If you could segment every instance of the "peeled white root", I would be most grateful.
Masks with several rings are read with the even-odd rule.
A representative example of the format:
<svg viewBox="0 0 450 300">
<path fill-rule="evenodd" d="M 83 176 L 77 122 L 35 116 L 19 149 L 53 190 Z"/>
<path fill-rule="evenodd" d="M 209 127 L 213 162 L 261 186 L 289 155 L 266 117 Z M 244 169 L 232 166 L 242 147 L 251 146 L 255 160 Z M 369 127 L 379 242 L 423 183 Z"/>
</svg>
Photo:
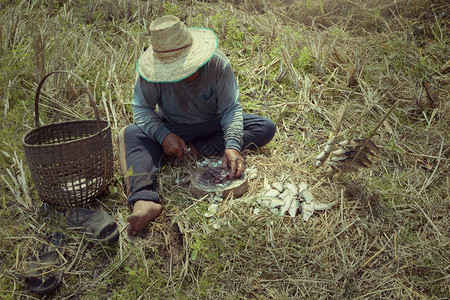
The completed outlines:
<svg viewBox="0 0 450 300">
<path fill-rule="evenodd" d="M 275 214 L 285 215 L 287 212 L 293 219 L 300 211 L 303 221 L 308 221 L 315 211 L 320 211 L 332 208 L 330 204 L 315 202 L 312 193 L 306 188 L 308 187 L 306 183 L 302 182 L 298 184 L 289 183 L 283 184 L 279 182 L 275 182 L 271 184 L 266 184 L 266 189 L 258 196 L 256 201 L 260 206 L 265 207 Z M 259 214 L 262 210 L 257 206 L 253 211 L 254 214 Z"/>
<path fill-rule="evenodd" d="M 293 195 L 299 194 L 298 193 L 298 189 L 297 185 L 291 183 L 287 183 L 286 186 L 287 189 L 291 191 Z"/>
<path fill-rule="evenodd" d="M 327 210 L 331 208 L 331 205 L 330 204 L 322 203 L 313 203 L 314 205 L 314 210 L 316 211 L 320 211 Z"/>
<path fill-rule="evenodd" d="M 313 214 L 315 209 L 315 205 L 312 203 L 303 202 L 301 203 L 302 213 L 302 218 L 305 222 L 309 220 L 309 219 L 312 215 Z"/>
<path fill-rule="evenodd" d="M 87 184 L 92 185 L 93 185 L 98 181 L 103 180 L 100 178 L 94 178 L 88 181 L 87 180 L 86 178 L 81 178 L 81 179 L 73 181 L 74 182 L 67 182 L 66 184 L 62 184 L 60 188 L 66 191 L 78 191 L 86 188 Z"/>
<path fill-rule="evenodd" d="M 286 203 L 285 202 L 285 201 L 276 197 L 271 197 L 265 196 L 265 197 L 261 199 L 259 203 L 263 206 L 270 208 L 279 208 Z"/>
<path fill-rule="evenodd" d="M 303 190 L 301 194 L 300 195 L 301 199 L 302 197 L 306 203 L 311 203 L 314 199 L 313 195 L 312 194 L 309 190 Z"/>
<path fill-rule="evenodd" d="M 274 189 L 270 189 L 268 190 L 263 192 L 263 195 L 268 197 L 276 197 L 280 195 L 280 192 L 278 190 Z"/>
<path fill-rule="evenodd" d="M 303 191 L 307 189 L 307 184 L 304 182 L 302 182 L 298 184 L 298 192 L 299 194 L 303 192 Z"/>
<path fill-rule="evenodd" d="M 291 205 L 295 198 L 294 194 L 289 190 L 285 190 L 280 196 L 281 199 L 284 200 L 284 205 L 281 206 L 280 211 L 280 215 L 284 215 L 287 211 L 288 212 L 291 206 Z"/>
<path fill-rule="evenodd" d="M 295 199 L 291 204 L 291 205 L 288 211 L 289 215 L 293 218 L 295 217 L 301 205 L 301 202 L 297 199 Z"/>
<path fill-rule="evenodd" d="M 272 187 L 277 190 L 281 193 L 283 192 L 285 188 L 284 187 L 282 183 L 279 182 L 275 182 L 271 184 Z"/>
</svg>

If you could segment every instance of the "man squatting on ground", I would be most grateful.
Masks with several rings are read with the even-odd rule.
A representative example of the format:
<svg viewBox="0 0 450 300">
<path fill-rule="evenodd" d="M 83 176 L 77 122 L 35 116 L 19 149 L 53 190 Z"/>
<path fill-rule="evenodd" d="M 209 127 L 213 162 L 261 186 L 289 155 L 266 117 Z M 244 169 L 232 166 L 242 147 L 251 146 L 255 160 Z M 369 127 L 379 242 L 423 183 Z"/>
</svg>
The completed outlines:
<svg viewBox="0 0 450 300">
<path fill-rule="evenodd" d="M 164 16 L 153 21 L 150 26 L 150 45 L 139 59 L 137 66 L 138 77 L 132 101 L 132 109 L 135 123 L 122 129 L 119 134 L 119 150 L 121 170 L 125 178 L 126 189 L 129 204 L 133 206 L 133 212 L 128 218 L 128 233 L 134 235 L 145 227 L 162 212 L 162 206 L 155 188 L 155 178 L 160 169 L 162 159 L 166 154 L 183 160 L 182 149 L 194 156 L 201 155 L 205 156 L 222 155 L 222 168 L 228 171 L 231 178 L 241 176 L 245 169 L 244 160 L 240 153 L 241 149 L 254 149 L 268 143 L 274 136 L 275 126 L 272 121 L 264 117 L 243 113 L 240 102 L 239 89 L 230 62 L 219 49 L 217 37 L 212 30 L 204 28 L 187 28 L 176 16 Z M 131 169 L 133 175 L 127 176 Z"/>
</svg>

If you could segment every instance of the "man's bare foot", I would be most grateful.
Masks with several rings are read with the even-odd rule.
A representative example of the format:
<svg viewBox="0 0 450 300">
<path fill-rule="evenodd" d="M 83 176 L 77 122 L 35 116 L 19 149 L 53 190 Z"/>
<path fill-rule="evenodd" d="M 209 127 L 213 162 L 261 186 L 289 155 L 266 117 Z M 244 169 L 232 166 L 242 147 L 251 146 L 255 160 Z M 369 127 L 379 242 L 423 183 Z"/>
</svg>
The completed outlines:
<svg viewBox="0 0 450 300">
<path fill-rule="evenodd" d="M 153 220 L 161 214 L 163 208 L 161 204 L 150 201 L 139 200 L 134 204 L 132 213 L 127 219 L 128 223 L 128 234 L 135 235 L 149 224 L 149 222 Z"/>
</svg>

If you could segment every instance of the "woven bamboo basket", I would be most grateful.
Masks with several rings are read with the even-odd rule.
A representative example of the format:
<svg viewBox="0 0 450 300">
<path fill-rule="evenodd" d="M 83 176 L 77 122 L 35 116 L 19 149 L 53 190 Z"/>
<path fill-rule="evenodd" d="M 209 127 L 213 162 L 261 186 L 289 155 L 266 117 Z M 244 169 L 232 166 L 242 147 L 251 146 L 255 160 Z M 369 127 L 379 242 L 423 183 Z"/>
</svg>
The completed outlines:
<svg viewBox="0 0 450 300">
<path fill-rule="evenodd" d="M 113 174 L 113 151 L 111 133 L 111 129 L 108 122 L 101 120 L 94 100 L 86 85 L 81 78 L 72 72 L 59 70 L 49 73 L 42 79 L 37 88 L 35 100 L 35 123 L 36 127 L 25 134 L 22 141 L 27 162 L 38 194 L 42 201 L 52 204 L 71 207 L 84 205 L 90 202 L 104 191 Z M 64 73 L 69 74 L 79 81 L 86 90 L 95 115 L 95 120 L 81 120 L 58 123 L 43 126 L 39 126 L 39 99 L 41 90 L 46 79 L 51 75 L 57 73 Z"/>
</svg>

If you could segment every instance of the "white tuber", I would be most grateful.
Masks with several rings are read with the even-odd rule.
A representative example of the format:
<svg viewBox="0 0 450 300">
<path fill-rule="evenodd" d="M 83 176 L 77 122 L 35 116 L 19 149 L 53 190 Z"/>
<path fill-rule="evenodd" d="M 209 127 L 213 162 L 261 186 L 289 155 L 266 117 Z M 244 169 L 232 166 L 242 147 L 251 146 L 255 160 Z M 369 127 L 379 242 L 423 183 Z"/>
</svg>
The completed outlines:
<svg viewBox="0 0 450 300">
<path fill-rule="evenodd" d="M 314 210 L 318 211 L 327 210 L 331 208 L 331 205 L 326 203 L 320 203 L 316 202 L 312 204 L 314 204 Z"/>
<path fill-rule="evenodd" d="M 291 205 L 292 202 L 294 201 L 295 197 L 290 190 L 286 190 L 280 196 L 284 202 L 284 206 L 283 204 L 280 208 L 280 215 L 284 215 L 289 209 Z"/>
<path fill-rule="evenodd" d="M 280 192 L 281 194 L 284 190 L 285 189 L 283 184 L 279 182 L 275 182 L 271 184 L 273 188 L 274 188 Z"/>
<path fill-rule="evenodd" d="M 297 185 L 290 183 L 288 183 L 285 185 L 287 189 L 291 191 L 293 195 L 299 194 L 298 193 L 298 189 Z"/>
<path fill-rule="evenodd" d="M 309 220 L 309 219 L 312 215 L 314 212 L 314 205 L 315 204 L 311 203 L 302 202 L 301 205 L 302 210 L 301 215 L 302 213 L 302 218 L 305 222 Z"/>
<path fill-rule="evenodd" d="M 293 218 L 295 217 L 301 204 L 299 200 L 298 199 L 294 199 L 288 211 L 290 216 Z"/>
<path fill-rule="evenodd" d="M 306 190 L 308 186 L 307 185 L 305 182 L 302 182 L 298 184 L 298 193 L 300 194 L 305 190 Z"/>
<path fill-rule="evenodd" d="M 312 194 L 309 190 L 303 190 L 301 194 L 301 196 L 305 201 L 305 202 L 309 204 L 310 203 L 314 200 L 314 198 Z"/>
<path fill-rule="evenodd" d="M 268 190 L 263 192 L 263 197 L 267 197 L 265 196 L 272 197 L 276 197 L 280 195 L 280 192 L 278 190 L 274 189 L 270 189 Z"/>
</svg>

